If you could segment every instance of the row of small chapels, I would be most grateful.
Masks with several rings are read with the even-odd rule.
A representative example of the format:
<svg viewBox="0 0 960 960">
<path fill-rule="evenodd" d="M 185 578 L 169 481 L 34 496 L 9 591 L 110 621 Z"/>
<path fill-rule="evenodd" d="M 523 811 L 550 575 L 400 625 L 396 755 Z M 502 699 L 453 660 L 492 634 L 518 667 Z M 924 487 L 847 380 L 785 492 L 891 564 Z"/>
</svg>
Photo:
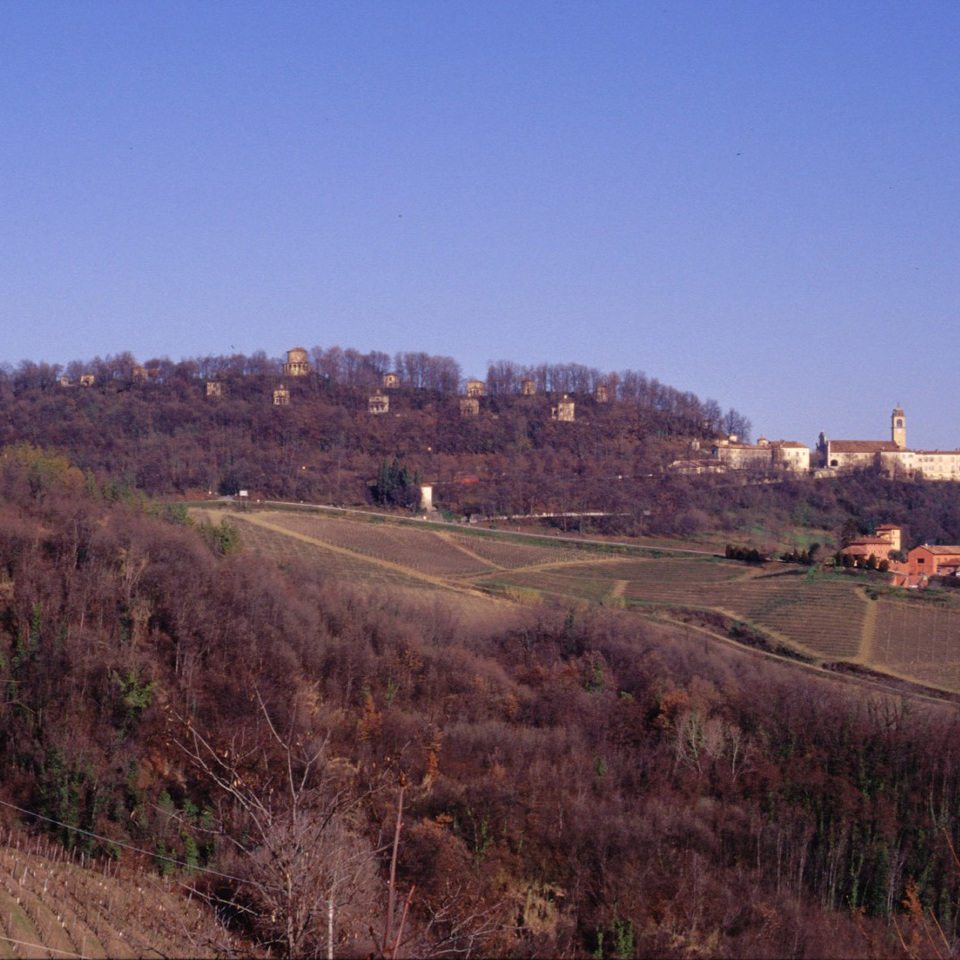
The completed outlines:
<svg viewBox="0 0 960 960">
<path fill-rule="evenodd" d="M 672 467 L 679 472 L 704 473 L 751 469 L 827 475 L 850 468 L 875 466 L 887 476 L 919 476 L 932 480 L 960 480 L 960 450 L 910 450 L 906 442 L 906 416 L 899 404 L 891 413 L 891 436 L 889 440 L 829 440 L 822 431 L 814 450 L 796 441 L 758 439 L 756 443 L 744 443 L 735 435 L 714 441 L 706 452 L 697 441 L 692 446 L 689 458 L 675 462 Z M 390 391 L 401 386 L 398 374 L 389 372 L 383 375 L 381 388 L 368 397 L 368 412 L 373 415 L 387 414 L 390 409 Z M 477 416 L 485 389 L 484 380 L 467 379 L 460 400 L 461 415 Z M 308 352 L 302 346 L 287 350 L 287 358 L 282 368 L 284 378 L 306 377 L 311 371 Z M 575 402 L 564 395 L 551 409 L 553 419 L 570 422 L 575 419 Z M 273 391 L 273 403 L 278 406 L 290 404 L 290 390 L 281 382 Z M 209 380 L 205 388 L 209 397 L 219 397 L 222 392 L 222 384 Z M 525 395 L 536 394 L 536 383 L 532 380 L 523 380 L 520 391 Z M 136 367 L 134 379 L 149 380 L 151 372 L 148 368 Z M 605 387 L 599 385 L 594 400 L 604 404 L 609 399 Z M 80 377 L 79 386 L 93 386 L 93 375 Z M 67 378 L 61 378 L 62 386 L 71 386 Z"/>
<path fill-rule="evenodd" d="M 387 414 L 390 410 L 390 398 L 389 391 L 398 389 L 401 385 L 399 373 L 389 372 L 383 375 L 380 389 L 368 397 L 368 412 L 373 415 Z M 480 400 L 485 394 L 486 385 L 482 379 L 467 379 L 464 384 L 464 394 L 459 398 L 461 416 L 478 416 L 480 411 Z M 287 359 L 282 365 L 282 377 L 295 379 L 308 376 L 312 371 L 308 351 L 301 347 L 295 347 L 287 351 Z M 575 401 L 564 394 L 551 409 L 552 419 L 570 422 L 575 421 Z M 159 369 L 137 365 L 133 367 L 132 375 L 134 383 L 146 383 L 155 381 Z M 75 382 L 65 375 L 60 378 L 61 387 L 93 387 L 97 378 L 92 374 L 85 373 Z M 291 403 L 291 390 L 281 381 L 273 390 L 273 405 L 286 406 Z M 223 397 L 223 383 L 210 379 L 206 384 L 206 397 L 215 398 Z M 527 397 L 537 394 L 536 381 L 529 379 L 521 382 L 521 393 Z M 596 388 L 594 400 L 599 403 L 606 403 L 608 399 L 607 386 L 601 385 Z"/>
<path fill-rule="evenodd" d="M 933 480 L 960 480 L 960 450 L 944 451 L 920 451 L 908 449 L 906 443 L 906 418 L 904 410 L 898 404 L 891 413 L 891 440 L 830 440 L 821 431 L 815 451 L 797 441 L 770 441 L 762 437 L 754 444 L 740 442 L 736 435 L 713 442 L 709 457 L 697 456 L 699 449 L 693 451 L 693 459 L 675 463 L 676 469 L 699 473 L 751 468 L 770 468 L 802 473 L 814 472 L 824 475 L 851 468 L 874 466 L 888 476 L 919 476 Z M 400 386 L 397 373 L 386 373 L 383 377 L 382 389 L 369 397 L 368 409 L 371 414 L 386 414 L 389 410 L 389 391 Z M 485 386 L 483 380 L 469 379 L 465 382 L 465 393 L 460 399 L 461 415 L 476 416 L 479 412 L 479 399 L 484 396 Z M 288 352 L 283 374 L 290 377 L 305 376 L 311 371 L 307 351 L 298 346 Z M 565 395 L 551 410 L 553 419 L 570 422 L 575 419 L 575 403 Z M 289 402 L 289 391 L 281 385 L 274 393 L 274 404 L 281 405 Z M 520 391 L 525 395 L 536 394 L 535 380 L 524 380 Z M 594 399 L 602 404 L 608 401 L 607 389 L 600 385 Z"/>
<path fill-rule="evenodd" d="M 386 372 L 382 378 L 381 389 L 368 397 L 368 413 L 375 415 L 387 414 L 390 409 L 389 391 L 400 388 L 400 376 L 394 372 Z M 485 395 L 485 382 L 477 379 L 467 379 L 464 385 L 464 395 L 460 397 L 460 411 L 462 416 L 478 416 L 480 409 L 480 399 Z M 288 377 L 300 377 L 308 375 L 311 369 L 307 352 L 300 346 L 287 351 L 287 360 L 283 366 L 283 374 Z M 575 402 L 566 395 L 551 410 L 553 419 L 570 422 L 575 419 Z M 287 405 L 290 401 L 290 391 L 281 384 L 274 392 L 274 405 Z M 535 380 L 524 380 L 521 385 L 523 395 L 533 395 L 537 392 Z M 596 398 L 598 402 L 606 402 L 607 398 L 605 387 L 599 387 Z"/>
</svg>

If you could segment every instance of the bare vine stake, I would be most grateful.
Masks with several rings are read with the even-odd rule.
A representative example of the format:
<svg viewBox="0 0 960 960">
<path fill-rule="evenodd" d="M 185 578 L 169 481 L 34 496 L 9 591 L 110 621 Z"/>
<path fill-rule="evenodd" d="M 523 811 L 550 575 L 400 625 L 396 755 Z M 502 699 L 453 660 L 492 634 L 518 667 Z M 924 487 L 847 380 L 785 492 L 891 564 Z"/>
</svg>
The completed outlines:
<svg viewBox="0 0 960 960">
<path fill-rule="evenodd" d="M 398 806 L 390 869 L 388 903 L 384 944 L 385 954 L 392 939 L 396 893 L 396 883 L 395 879 L 399 842 L 402 825 L 403 799 L 406 780 L 405 775 L 401 772 L 399 783 Z"/>
</svg>

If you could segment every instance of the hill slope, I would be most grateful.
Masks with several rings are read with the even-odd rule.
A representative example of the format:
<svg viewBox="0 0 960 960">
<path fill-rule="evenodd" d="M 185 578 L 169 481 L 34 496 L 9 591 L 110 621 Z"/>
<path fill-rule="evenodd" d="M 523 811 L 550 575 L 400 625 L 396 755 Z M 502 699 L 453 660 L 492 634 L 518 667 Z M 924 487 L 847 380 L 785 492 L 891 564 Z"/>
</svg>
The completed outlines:
<svg viewBox="0 0 960 960">
<path fill-rule="evenodd" d="M 3 956 L 115 958 L 128 957 L 195 957 L 241 955 L 248 949 L 218 923 L 213 909 L 197 897 L 188 897 L 181 882 L 165 881 L 148 870 L 132 868 L 108 861 L 85 866 L 42 838 L 19 835 L 5 838 L 7 845 L 0 845 L 0 952 Z"/>
<path fill-rule="evenodd" d="M 159 872 L 162 855 L 219 873 L 216 882 L 186 870 L 177 879 L 218 902 L 218 917 L 249 937 L 258 954 L 318 955 L 332 935 L 337 955 L 399 952 L 416 955 L 833 955 L 898 955 L 888 917 L 913 928 L 899 905 L 914 890 L 955 943 L 960 881 L 950 849 L 960 836 L 960 771 L 955 710 L 819 678 L 713 640 L 698 627 L 650 622 L 648 596 L 667 598 L 685 579 L 702 594 L 739 588 L 759 621 L 807 601 L 806 580 L 742 576 L 750 569 L 705 557 L 667 560 L 524 541 L 512 544 L 449 527 L 340 526 L 286 515 L 240 529 L 268 535 L 277 563 L 239 543 L 228 526 L 189 522 L 179 509 L 114 499 L 61 457 L 20 445 L 0 457 L 0 800 L 48 818 L 29 827 L 101 864 L 119 857 L 123 867 Z M 98 939 L 137 933 L 136 904 L 121 921 L 81 919 Z M 39 908 L 10 928 L 51 937 Z M 476 595 L 493 578 L 526 604 Z M 564 603 L 532 602 L 547 581 Z M 400 827 L 395 884 L 390 886 L 392 840 Z M 281 546 L 289 542 L 304 548 L 298 559 Z M 36 863 L 36 883 L 54 883 Z"/>
</svg>

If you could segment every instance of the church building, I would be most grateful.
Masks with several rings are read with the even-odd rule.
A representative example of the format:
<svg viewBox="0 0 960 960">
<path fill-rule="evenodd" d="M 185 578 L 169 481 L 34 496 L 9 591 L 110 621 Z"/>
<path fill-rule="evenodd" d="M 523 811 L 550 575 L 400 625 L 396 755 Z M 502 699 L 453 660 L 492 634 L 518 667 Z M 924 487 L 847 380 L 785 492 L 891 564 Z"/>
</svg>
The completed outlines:
<svg viewBox="0 0 960 960">
<path fill-rule="evenodd" d="M 898 406 L 893 411 L 891 417 L 891 439 L 875 441 L 857 440 L 830 440 L 821 431 L 817 446 L 822 466 L 833 469 L 843 469 L 881 465 L 881 456 L 894 454 L 906 448 L 906 421 L 903 409 Z"/>
<path fill-rule="evenodd" d="M 891 439 L 887 441 L 831 441 L 821 432 L 817 448 L 822 466 L 830 471 L 873 466 L 879 468 L 887 477 L 922 477 L 929 480 L 960 480 L 960 450 L 936 451 L 909 450 L 906 445 L 906 417 L 903 409 L 898 405 L 891 413 Z"/>
</svg>

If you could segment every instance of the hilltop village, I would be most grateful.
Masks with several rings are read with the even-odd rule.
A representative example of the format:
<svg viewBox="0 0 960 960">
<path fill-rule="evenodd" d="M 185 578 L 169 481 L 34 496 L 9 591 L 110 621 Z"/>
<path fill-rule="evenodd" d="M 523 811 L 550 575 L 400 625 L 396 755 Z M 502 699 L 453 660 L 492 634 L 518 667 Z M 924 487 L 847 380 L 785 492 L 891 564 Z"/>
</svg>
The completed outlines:
<svg viewBox="0 0 960 960">
<path fill-rule="evenodd" d="M 755 444 L 740 442 L 736 435 L 717 440 L 709 447 L 709 456 L 700 455 L 700 444 L 694 441 L 689 459 L 675 462 L 674 468 L 682 472 L 695 473 L 723 472 L 727 470 L 753 470 L 759 472 L 778 470 L 796 474 L 812 473 L 818 477 L 832 476 L 843 470 L 868 467 L 877 468 L 882 475 L 891 478 L 922 478 L 928 480 L 960 480 L 960 450 L 910 450 L 906 442 L 906 417 L 903 409 L 898 405 L 891 413 L 891 440 L 831 440 L 821 431 L 815 450 L 795 441 L 771 441 L 761 437 Z"/>
<path fill-rule="evenodd" d="M 490 366 L 486 380 L 463 376 L 452 358 L 412 354 L 361 354 L 348 350 L 293 347 L 283 359 L 258 356 L 136 363 L 130 355 L 81 367 L 23 369 L 0 385 L 0 394 L 27 397 L 31 384 L 56 402 L 45 416 L 61 437 L 77 439 L 83 432 L 65 425 L 102 393 L 103 413 L 136 443 L 136 455 L 126 460 L 126 470 L 146 489 L 206 490 L 252 496 L 403 507 L 473 518 L 550 517 L 636 532 L 690 533 L 738 526 L 722 503 L 711 504 L 710 482 L 683 493 L 688 477 L 746 480 L 748 487 L 764 487 L 776 480 L 844 478 L 842 488 L 850 491 L 855 470 L 875 481 L 960 480 L 960 451 L 913 450 L 908 447 L 906 411 L 899 405 L 892 410 L 888 440 L 831 440 L 822 432 L 814 449 L 794 440 L 748 440 L 750 422 L 738 414 L 628 371 L 611 375 L 578 365 L 522 367 L 504 361 Z M 837 562 L 889 572 L 899 586 L 919 586 L 960 569 L 960 546 L 941 546 L 957 540 L 960 524 L 940 524 L 933 513 L 922 521 L 890 508 L 862 519 L 856 539 L 842 538 Z M 117 462 L 116 434 L 96 457 L 86 443 L 73 451 L 82 463 Z M 901 526 L 905 522 L 914 550 L 900 550 Z M 27 421 L 36 435 L 39 408 L 33 407 Z M 178 443 L 173 437 L 184 428 L 189 439 Z"/>
</svg>

